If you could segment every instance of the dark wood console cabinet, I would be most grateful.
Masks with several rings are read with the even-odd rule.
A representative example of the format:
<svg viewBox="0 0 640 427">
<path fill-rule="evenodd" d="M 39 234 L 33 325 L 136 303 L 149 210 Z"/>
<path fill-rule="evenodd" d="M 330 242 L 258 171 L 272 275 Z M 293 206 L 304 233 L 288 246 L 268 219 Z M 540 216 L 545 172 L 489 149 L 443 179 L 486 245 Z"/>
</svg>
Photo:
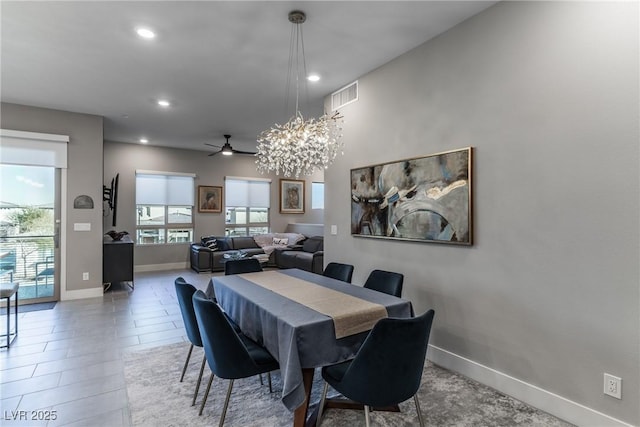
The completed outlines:
<svg viewBox="0 0 640 427">
<path fill-rule="evenodd" d="M 105 291 L 109 289 L 112 283 L 124 282 L 134 290 L 134 244 L 126 235 L 121 241 L 115 241 L 103 242 L 103 285 Z"/>
</svg>

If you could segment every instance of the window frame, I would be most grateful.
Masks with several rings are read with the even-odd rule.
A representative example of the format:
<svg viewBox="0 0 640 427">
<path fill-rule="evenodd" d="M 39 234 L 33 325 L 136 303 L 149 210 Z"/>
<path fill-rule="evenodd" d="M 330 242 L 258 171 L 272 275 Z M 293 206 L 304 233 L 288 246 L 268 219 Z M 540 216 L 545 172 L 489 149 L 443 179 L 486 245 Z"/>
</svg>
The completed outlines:
<svg viewBox="0 0 640 427">
<path fill-rule="evenodd" d="M 139 220 L 136 220 L 136 242 L 141 245 L 162 245 L 166 244 L 170 245 L 175 244 L 181 244 L 190 243 L 193 241 L 194 231 L 194 225 L 193 206 L 161 205 L 136 205 L 136 212 L 147 207 L 163 207 L 163 223 L 159 224 L 153 224 L 143 225 L 139 224 Z M 191 208 L 191 222 L 181 223 L 173 223 L 168 221 L 169 215 L 169 210 L 175 208 L 187 208 Z M 140 232 L 147 230 L 162 230 L 160 241 L 156 242 L 151 242 L 145 243 L 140 237 Z M 189 236 L 187 240 L 183 241 L 169 241 L 169 236 L 171 235 L 171 231 L 177 231 L 180 230 L 189 230 Z"/>
<path fill-rule="evenodd" d="M 270 223 L 271 217 L 270 198 L 271 199 L 271 179 L 244 177 L 230 177 L 225 177 L 225 186 L 224 190 L 225 196 L 225 205 L 224 209 L 225 215 L 225 236 L 252 236 L 262 234 L 269 233 L 271 229 Z M 266 183 L 268 206 L 235 206 L 227 204 L 228 198 L 230 194 L 228 186 L 230 181 L 245 181 L 249 187 L 251 182 L 260 183 Z M 254 218 L 256 212 L 261 212 L 266 210 L 266 222 L 251 222 L 253 216 Z M 237 223 L 234 214 L 243 213 L 246 220 L 244 223 Z"/>
<path fill-rule="evenodd" d="M 195 196 L 191 200 L 192 204 L 176 204 L 170 203 L 166 204 L 146 203 L 138 204 L 138 196 L 136 193 L 136 225 L 135 229 L 136 243 L 143 246 L 174 245 L 180 245 L 189 244 L 193 241 L 195 230 L 195 220 L 194 216 L 195 202 Z M 162 223 L 154 224 L 140 224 L 140 210 L 152 207 L 161 207 L 163 212 Z M 194 194 L 195 188 L 195 175 L 179 173 L 150 171 L 144 171 L 136 170 L 136 188 L 138 184 L 138 175 L 158 175 L 168 177 L 186 177 L 190 178 L 191 193 Z M 190 222 L 169 222 L 170 210 L 179 210 L 183 209 L 190 210 Z M 169 241 L 171 235 L 185 230 L 188 233 L 186 237 L 180 241 Z M 154 240 L 150 242 L 145 242 L 141 235 L 145 230 L 154 232 L 149 236 Z"/>
</svg>

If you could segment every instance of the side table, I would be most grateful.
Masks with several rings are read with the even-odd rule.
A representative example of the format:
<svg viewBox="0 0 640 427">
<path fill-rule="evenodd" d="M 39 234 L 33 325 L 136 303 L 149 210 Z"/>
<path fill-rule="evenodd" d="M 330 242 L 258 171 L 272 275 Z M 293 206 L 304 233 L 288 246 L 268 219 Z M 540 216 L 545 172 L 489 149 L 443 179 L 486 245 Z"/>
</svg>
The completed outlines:
<svg viewBox="0 0 640 427">
<path fill-rule="evenodd" d="M 105 293 L 110 288 L 112 283 L 125 282 L 133 291 L 134 287 L 134 245 L 132 240 L 126 235 L 122 240 L 116 241 L 103 242 L 103 285 Z"/>
</svg>

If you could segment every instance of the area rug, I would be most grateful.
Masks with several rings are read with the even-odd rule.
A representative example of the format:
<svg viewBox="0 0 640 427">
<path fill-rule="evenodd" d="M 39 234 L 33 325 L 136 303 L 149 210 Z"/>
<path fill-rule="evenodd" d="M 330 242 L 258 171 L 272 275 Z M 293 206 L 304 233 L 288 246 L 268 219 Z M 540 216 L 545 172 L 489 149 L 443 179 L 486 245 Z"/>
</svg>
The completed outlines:
<svg viewBox="0 0 640 427">
<path fill-rule="evenodd" d="M 41 303 L 37 303 L 24 305 L 20 305 L 18 308 L 18 312 L 23 313 L 35 311 L 48 310 L 52 309 L 56 306 L 56 302 L 45 302 Z"/>
<path fill-rule="evenodd" d="M 181 384 L 178 379 L 190 344 L 184 343 L 125 353 L 124 358 L 124 371 L 132 426 L 209 426 L 218 424 L 228 385 L 228 380 L 215 378 L 202 416 L 198 416 L 198 411 L 210 371 L 206 368 L 196 406 L 191 406 L 195 383 L 203 356 L 202 349 L 195 348 L 184 380 Z M 546 426 L 571 426 L 558 419 L 469 379 L 427 362 L 423 373 L 422 384 L 418 395 L 426 426 Z M 267 384 L 261 385 L 258 376 L 236 381 L 225 421 L 226 427 L 246 427 L 250 426 L 281 427 L 292 426 L 293 414 L 286 409 L 280 400 L 281 383 L 279 373 L 272 374 L 274 392 L 270 394 Z M 371 423 L 376 426 L 417 426 L 418 422 L 413 399 L 400 404 L 401 413 L 371 412 Z M 324 413 L 322 427 L 356 427 L 365 425 L 363 411 L 330 409 Z M 318 369 L 314 378 L 311 402 L 317 405 L 322 389 L 322 380 Z"/>
<path fill-rule="evenodd" d="M 42 303 L 38 303 L 23 305 L 18 305 L 18 313 L 23 313 L 37 311 L 53 309 L 57 302 L 44 302 Z M 0 310 L 0 315 L 6 315 L 6 311 L 7 307 L 2 307 Z M 13 313 L 14 309 L 13 302 L 12 298 L 12 305 L 11 312 Z"/>
</svg>

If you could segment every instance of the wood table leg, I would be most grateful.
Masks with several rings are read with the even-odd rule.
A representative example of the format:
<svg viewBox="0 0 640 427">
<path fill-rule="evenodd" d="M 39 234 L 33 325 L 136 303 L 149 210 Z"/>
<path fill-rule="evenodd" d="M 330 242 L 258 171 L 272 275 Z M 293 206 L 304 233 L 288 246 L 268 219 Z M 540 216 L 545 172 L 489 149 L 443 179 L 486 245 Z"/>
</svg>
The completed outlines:
<svg viewBox="0 0 640 427">
<path fill-rule="evenodd" d="M 294 427 L 316 427 L 319 406 L 317 404 L 311 414 L 307 419 L 310 401 L 311 390 L 313 382 L 314 372 L 314 368 L 303 368 L 303 382 L 305 390 L 305 402 L 298 408 L 294 411 Z M 324 409 L 332 408 L 341 409 L 351 409 L 364 410 L 364 405 L 345 398 L 326 398 Z M 400 412 L 398 404 L 386 407 L 376 407 L 371 409 L 378 411 Z"/>
<path fill-rule="evenodd" d="M 310 400 L 311 390 L 313 381 L 314 373 L 314 368 L 302 368 L 304 390 L 305 388 L 305 402 L 299 407 L 295 410 L 294 414 L 294 418 L 293 427 L 304 427 L 306 423 L 307 414 Z"/>
</svg>

